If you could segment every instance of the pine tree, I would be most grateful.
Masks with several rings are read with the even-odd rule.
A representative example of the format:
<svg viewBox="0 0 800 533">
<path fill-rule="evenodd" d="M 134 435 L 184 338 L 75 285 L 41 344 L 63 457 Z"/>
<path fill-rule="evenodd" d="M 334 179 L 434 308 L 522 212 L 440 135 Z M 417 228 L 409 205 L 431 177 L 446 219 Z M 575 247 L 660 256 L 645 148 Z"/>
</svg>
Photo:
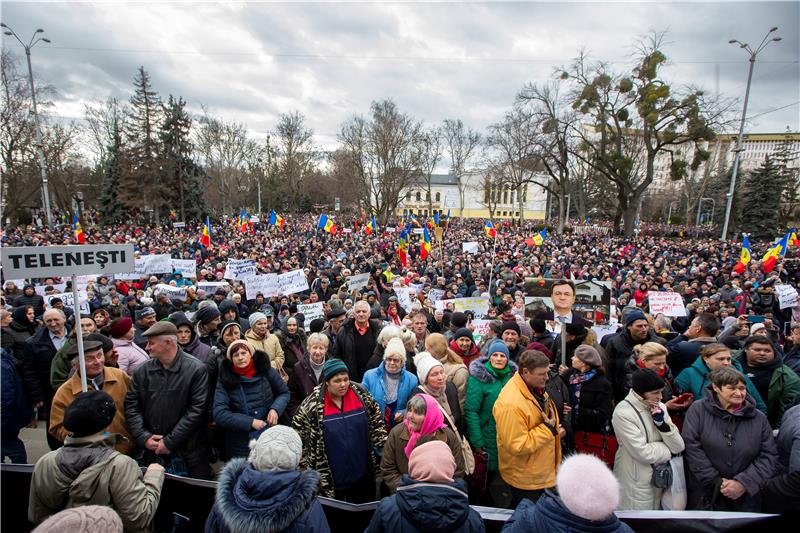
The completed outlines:
<svg viewBox="0 0 800 533">
<path fill-rule="evenodd" d="M 774 154 L 775 163 L 779 171 L 782 188 L 782 193 L 780 203 L 780 223 L 783 225 L 788 225 L 796 221 L 800 212 L 800 171 L 792 165 L 800 156 L 791 138 L 791 132 L 787 126 L 786 137 L 778 146 Z"/>
<path fill-rule="evenodd" d="M 100 210 L 103 222 L 108 224 L 118 222 L 122 220 L 124 216 L 124 209 L 118 198 L 120 183 L 122 163 L 122 144 L 117 120 L 115 115 L 114 119 L 113 138 L 113 144 L 108 147 L 108 152 L 103 171 L 103 187 L 100 199 Z"/>
<path fill-rule="evenodd" d="M 771 156 L 766 156 L 762 165 L 749 173 L 744 180 L 743 186 L 742 211 L 740 229 L 749 232 L 756 239 L 769 239 L 773 238 L 779 223 L 779 205 L 783 189 L 780 171 Z"/>
</svg>

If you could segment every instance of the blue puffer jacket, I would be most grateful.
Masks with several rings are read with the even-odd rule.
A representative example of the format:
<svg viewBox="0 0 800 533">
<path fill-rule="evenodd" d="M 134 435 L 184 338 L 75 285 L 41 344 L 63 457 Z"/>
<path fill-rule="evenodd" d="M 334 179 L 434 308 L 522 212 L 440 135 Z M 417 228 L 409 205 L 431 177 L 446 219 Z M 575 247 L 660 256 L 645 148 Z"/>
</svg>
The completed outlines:
<svg viewBox="0 0 800 533">
<path fill-rule="evenodd" d="M 265 352 L 256 351 L 254 358 L 256 373 L 252 378 L 243 377 L 233 371 L 231 361 L 226 359 L 221 362 L 219 368 L 219 376 L 214 397 L 213 412 L 214 420 L 224 431 L 227 457 L 246 457 L 249 453 L 249 443 L 251 436 L 253 418 L 265 420 L 270 409 L 275 409 L 280 417 L 288 405 L 290 394 L 287 386 L 276 371 L 269 364 Z"/>
<path fill-rule="evenodd" d="M 614 513 L 607 519 L 603 521 L 590 521 L 575 515 L 568 510 L 558 496 L 547 489 L 538 502 L 534 503 L 527 499 L 522 500 L 513 514 L 503 527 L 502 532 L 528 533 L 633 533 L 632 528 L 620 521 Z"/>
<path fill-rule="evenodd" d="M 362 384 L 370 393 L 379 405 L 383 415 L 386 405 L 385 399 L 386 391 L 384 379 L 385 369 L 385 362 L 381 362 L 378 367 L 367 371 L 364 375 Z M 403 368 L 399 381 L 397 393 L 397 412 L 404 414 L 406 405 L 411 393 L 418 385 L 418 380 L 416 376 L 404 369 Z"/>
<path fill-rule="evenodd" d="M 245 459 L 237 458 L 227 464 L 220 476 L 215 501 L 205 525 L 205 533 L 239 533 L 288 532 L 317 532 L 326 533 L 330 531 L 322 506 L 316 498 L 316 493 L 319 482 L 319 474 L 315 471 L 257 471 Z"/>
<path fill-rule="evenodd" d="M 391 532 L 395 533 L 442 532 L 485 532 L 485 527 L 479 513 L 469 506 L 465 483 L 459 480 L 449 484 L 441 484 L 415 481 L 406 475 L 402 479 L 395 495 L 381 500 L 365 533 Z"/>
</svg>

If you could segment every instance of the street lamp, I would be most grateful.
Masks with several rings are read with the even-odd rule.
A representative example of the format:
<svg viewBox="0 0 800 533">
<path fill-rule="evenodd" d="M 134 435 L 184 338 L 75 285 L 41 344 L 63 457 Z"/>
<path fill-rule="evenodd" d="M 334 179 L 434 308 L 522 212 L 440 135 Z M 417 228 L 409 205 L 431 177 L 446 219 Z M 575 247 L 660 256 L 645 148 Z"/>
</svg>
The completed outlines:
<svg viewBox="0 0 800 533">
<path fill-rule="evenodd" d="M 54 226 L 50 203 L 46 165 L 39 123 L 32 70 L 31 57 L 31 49 L 40 41 L 50 43 L 49 39 L 38 35 L 45 32 L 40 28 L 36 30 L 27 45 L 21 39 L 11 28 L 4 23 L 0 23 L 0 25 L 4 30 L 5 35 L 12 36 L 22 45 L 25 50 L 26 54 L 32 103 L 32 112 L 34 116 L 35 135 L 42 180 L 42 189 L 43 203 L 46 213 L 48 227 L 52 230 Z"/>
<path fill-rule="evenodd" d="M 737 44 L 740 48 L 744 49 L 750 54 L 748 78 L 739 132 L 735 149 L 735 156 L 731 179 L 728 193 L 723 227 L 721 239 L 726 240 L 733 200 L 734 196 L 734 192 L 742 148 L 743 134 L 754 65 L 758 54 L 771 42 L 781 41 L 781 37 L 774 37 L 770 39 L 771 34 L 777 31 L 779 27 L 772 27 L 762 40 L 759 46 L 754 51 L 748 43 L 743 43 L 735 39 L 730 40 L 728 44 Z"/>
</svg>

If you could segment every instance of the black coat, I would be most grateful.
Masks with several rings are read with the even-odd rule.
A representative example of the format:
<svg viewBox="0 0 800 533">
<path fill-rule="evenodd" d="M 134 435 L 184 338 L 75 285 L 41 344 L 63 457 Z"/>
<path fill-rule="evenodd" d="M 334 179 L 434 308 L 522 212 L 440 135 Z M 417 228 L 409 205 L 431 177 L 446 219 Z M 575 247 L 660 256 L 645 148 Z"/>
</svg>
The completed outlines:
<svg viewBox="0 0 800 533">
<path fill-rule="evenodd" d="M 8 343 L 11 348 L 19 369 L 24 358 L 24 346 L 26 341 L 36 332 L 36 325 L 26 326 L 13 320 L 8 327 L 2 328 L 2 335 L 7 338 L 2 341 L 4 346 Z"/>
<path fill-rule="evenodd" d="M 617 403 L 623 400 L 627 393 L 624 386 L 625 382 L 625 365 L 629 357 L 634 354 L 633 350 L 634 346 L 648 342 L 657 342 L 661 344 L 665 344 L 665 340 L 658 336 L 650 329 L 646 338 L 640 341 L 634 340 L 630 335 L 626 327 L 623 330 L 613 336 L 605 337 L 609 339 L 605 347 L 607 357 L 606 361 L 608 366 L 606 375 L 612 385 L 614 395 L 614 399 Z"/>
<path fill-rule="evenodd" d="M 591 379 L 582 383 L 580 393 L 578 408 L 574 406 L 571 414 L 572 426 L 573 431 L 583 431 L 598 432 L 605 431 L 609 427 L 614 405 L 611 382 L 604 376 L 598 374 Z M 568 389 L 571 376 L 578 371 L 572 369 L 562 378 Z"/>
<path fill-rule="evenodd" d="M 456 386 L 450 381 L 446 381 L 445 390 L 445 394 L 456 428 L 450 428 L 457 432 L 461 435 L 465 435 L 465 421 L 461 409 Z M 411 391 L 409 398 L 425 392 L 419 386 Z M 450 426 L 446 417 L 445 418 L 445 423 Z"/>
<path fill-rule="evenodd" d="M 342 359 L 347 366 L 350 372 L 350 378 L 354 381 L 361 382 L 363 375 L 367 368 L 367 364 L 377 344 L 377 339 L 382 327 L 380 321 L 374 320 L 369 320 L 369 328 L 367 332 L 365 341 L 368 345 L 368 354 L 364 360 L 357 360 L 356 353 L 356 333 L 355 321 L 349 318 L 341 327 L 337 336 L 333 351 L 333 356 Z"/>
<path fill-rule="evenodd" d="M 164 435 L 164 445 L 173 452 L 180 452 L 186 459 L 187 463 L 199 463 L 208 459 L 209 444 L 205 430 L 207 415 L 208 389 L 207 374 L 204 364 L 179 349 L 171 367 L 167 369 L 156 358 L 150 359 L 138 367 L 131 379 L 131 384 L 125 400 L 125 413 L 130 433 L 138 448 L 143 448 L 147 439 L 154 434 Z"/>
<path fill-rule="evenodd" d="M 755 512 L 761 511 L 761 488 L 777 473 L 778 461 L 778 452 L 767 417 L 756 408 L 752 398 L 748 395 L 742 408 L 736 413 L 724 411 L 710 385 L 704 397 L 690 406 L 683 426 L 682 435 L 685 445 L 686 478 L 688 490 L 688 509 L 698 509 Z M 734 479 L 742 483 L 747 492 L 737 500 L 730 500 L 719 493 L 720 478 Z"/>
<path fill-rule="evenodd" d="M 45 409 L 49 409 L 49 405 L 54 395 L 54 391 L 50 383 L 50 373 L 52 360 L 57 351 L 50 338 L 48 328 L 43 326 L 24 343 L 23 371 L 23 379 L 26 389 L 30 394 L 30 400 L 33 405 L 40 402 L 45 402 Z"/>
<path fill-rule="evenodd" d="M 295 364 L 292 372 L 289 376 L 289 380 L 288 385 L 291 397 L 286 411 L 290 420 L 302 402 L 313 390 L 319 383 L 311 366 L 308 355 Z"/>
<path fill-rule="evenodd" d="M 682 370 L 691 366 L 700 355 L 700 350 L 706 345 L 717 342 L 717 340 L 705 337 L 691 340 L 685 340 L 675 343 L 668 344 L 669 354 L 668 352 L 667 363 L 675 376 L 679 375 Z"/>
<path fill-rule="evenodd" d="M 40 317 L 44 313 L 45 307 L 44 298 L 40 295 L 34 292 L 33 296 L 27 296 L 24 293 L 14 299 L 14 307 L 21 307 L 29 305 L 34 308 L 35 317 Z"/>
</svg>

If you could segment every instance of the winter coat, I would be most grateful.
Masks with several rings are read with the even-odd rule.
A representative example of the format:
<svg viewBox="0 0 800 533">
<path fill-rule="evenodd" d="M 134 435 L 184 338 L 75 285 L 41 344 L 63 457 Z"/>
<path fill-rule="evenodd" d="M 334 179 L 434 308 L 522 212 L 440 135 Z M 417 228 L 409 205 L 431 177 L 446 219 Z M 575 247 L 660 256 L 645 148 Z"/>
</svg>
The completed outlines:
<svg viewBox="0 0 800 533">
<path fill-rule="evenodd" d="M 410 432 L 404 423 L 400 423 L 390 431 L 381 456 L 380 471 L 382 479 L 392 493 L 396 492 L 402 477 L 408 474 L 409 460 L 404 451 L 410 439 Z M 464 459 L 460 439 L 448 426 L 436 431 L 433 435 L 435 439 L 446 443 L 450 448 L 456 463 L 455 478 L 463 479 L 465 472 Z"/>
<path fill-rule="evenodd" d="M 800 377 L 792 370 L 782 363 L 780 356 L 776 353 L 774 361 L 765 366 L 773 368 L 768 388 L 767 398 L 764 399 L 767 406 L 767 416 L 773 428 L 778 429 L 785 411 L 794 405 L 796 400 L 800 399 Z M 746 353 L 742 353 L 739 359 L 746 376 L 752 378 L 751 371 L 757 370 L 757 366 L 751 369 L 747 367 Z"/>
<path fill-rule="evenodd" d="M 608 337 L 608 341 L 605 347 L 607 357 L 606 360 L 608 366 L 606 376 L 611 381 L 614 393 L 614 400 L 618 403 L 625 398 L 626 392 L 624 387 L 625 377 L 625 364 L 630 357 L 634 354 L 633 350 L 634 346 L 648 342 L 657 342 L 661 344 L 665 344 L 665 340 L 658 336 L 650 328 L 646 338 L 640 341 L 632 338 L 627 328 L 623 328 L 621 332 Z"/>
<path fill-rule="evenodd" d="M 517 364 L 508 359 L 508 365 L 511 370 L 504 378 L 500 378 L 487 370 L 485 365 L 489 360 L 489 356 L 483 356 L 471 363 L 464 407 L 464 417 L 466 424 L 466 436 L 471 445 L 476 448 L 482 448 L 488 453 L 488 469 L 494 471 L 498 469 L 496 430 L 496 423 L 492 411 L 495 403 L 503 387 L 518 370 Z"/>
<path fill-rule="evenodd" d="M 138 367 L 150 358 L 148 353 L 131 340 L 111 338 L 118 355 L 118 363 L 119 369 L 125 372 L 128 376 L 132 376 Z"/>
<path fill-rule="evenodd" d="M 23 371 L 23 378 L 26 388 L 30 393 L 30 399 L 33 405 L 42 401 L 47 406 L 51 400 L 54 392 L 50 382 L 51 364 L 57 350 L 50 339 L 49 330 L 45 327 L 40 327 L 38 331 L 25 342 L 24 348 Z"/>
<path fill-rule="evenodd" d="M 783 417 L 780 430 L 777 436 L 777 442 L 781 465 L 785 472 L 789 472 L 800 471 L 800 405 L 796 405 L 786 411 Z"/>
<path fill-rule="evenodd" d="M 592 521 L 579 517 L 566 508 L 562 500 L 553 491 L 547 490 L 535 504 L 530 499 L 523 499 L 517 507 L 513 514 L 503 527 L 502 531 L 510 533 L 633 533 L 632 529 L 624 523 L 614 514 L 602 521 Z"/>
<path fill-rule="evenodd" d="M 308 355 L 294 365 L 293 371 L 289 376 L 289 380 L 288 385 L 290 393 L 290 398 L 287 410 L 288 415 L 291 420 L 299 406 L 311 393 L 316 386 L 320 384 L 312 367 Z"/>
<path fill-rule="evenodd" d="M 181 348 L 185 352 L 193 356 L 204 363 L 208 361 L 211 351 L 211 347 L 201 342 L 194 328 L 192 328 L 192 333 L 191 340 L 186 345 L 182 345 Z"/>
<path fill-rule="evenodd" d="M 23 293 L 15 298 L 14 299 L 14 307 L 18 308 L 30 305 L 34 310 L 35 317 L 41 317 L 45 310 L 45 303 L 43 297 L 35 292 L 30 296 L 26 295 L 23 288 Z M 26 285 L 25 288 L 33 288 L 33 285 Z"/>
<path fill-rule="evenodd" d="M 404 476 L 396 494 L 381 500 L 365 533 L 412 533 L 433 532 L 438 533 L 451 532 L 476 533 L 485 531 L 484 523 L 479 513 L 470 507 L 465 483 L 460 480 L 445 484 L 420 482 Z"/>
<path fill-rule="evenodd" d="M 469 371 L 464 363 L 455 363 L 447 361 L 439 361 L 443 364 L 447 381 L 451 382 L 455 385 L 458 395 L 460 409 L 463 410 L 466 393 L 467 382 L 469 377 Z"/>
<path fill-rule="evenodd" d="M 271 333 L 265 338 L 260 338 L 252 329 L 248 329 L 244 335 L 244 339 L 256 350 L 260 350 L 264 352 L 268 355 L 271 366 L 277 370 L 284 367 L 285 355 L 279 337 Z"/>
<path fill-rule="evenodd" d="M 275 369 L 270 366 L 265 352 L 257 351 L 254 356 L 256 372 L 251 379 L 234 372 L 231 361 L 227 359 L 221 362 L 213 403 L 213 417 L 217 425 L 224 430 L 225 444 L 224 448 L 228 457 L 246 457 L 249 453 L 249 441 L 257 436 L 251 436 L 253 420 L 257 417 L 265 421 L 269 411 L 273 409 L 281 416 L 289 402 L 289 390 Z"/>
<path fill-rule="evenodd" d="M 277 331 L 275 335 L 281 347 L 284 358 L 283 365 L 284 371 L 288 374 L 293 370 L 294 364 L 306 356 L 306 338 L 305 331 L 299 326 L 297 332 L 293 335 L 289 334 L 285 329 Z"/>
<path fill-rule="evenodd" d="M 445 396 L 454 423 L 456 427 L 455 428 L 451 427 L 454 431 L 461 435 L 465 434 L 465 422 L 458 399 L 458 395 L 456 387 L 452 382 L 446 381 L 445 386 Z M 417 386 L 412 392 L 410 397 L 421 393 L 430 394 L 430 392 L 423 390 L 421 386 Z M 445 423 L 450 426 L 449 422 L 445 416 Z"/>
<path fill-rule="evenodd" d="M 769 423 L 765 415 L 757 410 L 751 397 L 747 396 L 741 409 L 734 413 L 724 410 L 710 385 L 703 399 L 689 407 L 683 427 L 683 437 L 686 447 L 685 454 L 688 495 L 688 508 L 750 512 L 761 512 L 761 489 L 769 479 L 777 473 L 778 453 Z M 745 486 L 746 493 L 737 500 L 731 500 L 718 493 L 721 478 L 737 480 Z"/>
<path fill-rule="evenodd" d="M 556 486 L 556 470 L 561 461 L 561 446 L 556 427 L 551 428 L 545 422 L 545 413 L 518 372 L 504 386 L 494 404 L 493 411 L 496 424 L 499 471 L 504 481 L 513 487 L 524 490 L 536 490 Z M 544 404 L 549 412 L 555 412 L 556 407 L 545 391 L 544 396 Z M 560 419 L 559 412 L 556 419 Z"/>
<path fill-rule="evenodd" d="M 320 475 L 320 495 L 332 498 L 334 493 L 333 475 L 328 461 L 323 434 L 324 406 L 326 386 L 324 381 L 313 390 L 311 394 L 301 403 L 292 421 L 292 426 L 301 436 L 303 443 L 303 456 L 300 463 L 301 469 L 312 469 L 318 471 Z M 373 450 L 382 450 L 387 438 L 386 427 L 377 403 L 361 385 L 351 381 L 349 385 L 363 405 L 368 418 L 370 439 Z M 374 473 L 379 470 L 378 458 L 372 453 L 372 465 Z"/>
<path fill-rule="evenodd" d="M 294 533 L 313 532 L 325 533 L 330 531 L 324 511 L 316 497 L 319 475 L 316 471 L 258 471 L 243 458 L 236 458 L 227 463 L 220 475 L 214 504 L 205 525 L 205 533 L 251 533 L 282 532 Z"/>
<path fill-rule="evenodd" d="M 378 336 L 382 328 L 380 321 L 370 319 L 365 341 L 369 348 L 367 352 L 369 355 L 362 361 L 357 360 L 356 351 L 356 333 L 355 321 L 349 318 L 341 327 L 336 337 L 336 341 L 333 346 L 332 356 L 343 360 L 349 369 L 351 379 L 357 382 L 361 381 L 366 370 L 369 359 L 374 351 Z"/>
<path fill-rule="evenodd" d="M 694 397 L 694 401 L 697 401 L 704 397 L 710 382 L 709 376 L 710 370 L 701 357 L 698 357 L 692 365 L 681 372 L 677 377 L 675 381 L 676 385 L 684 392 L 692 393 Z M 753 398 L 755 407 L 763 413 L 767 415 L 767 407 L 750 378 L 745 374 L 746 392 Z M 742 367 L 738 360 L 733 359 L 732 366 L 741 373 Z"/>
<path fill-rule="evenodd" d="M 181 453 L 188 464 L 201 464 L 207 460 L 209 444 L 205 434 L 206 411 L 208 398 L 207 375 L 203 363 L 179 349 L 170 368 L 165 368 L 158 359 L 150 359 L 139 367 L 133 375 L 125 403 L 125 412 L 130 433 L 139 449 L 143 449 L 146 441 L 154 434 L 163 435 L 163 444 L 174 453 Z"/>
<path fill-rule="evenodd" d="M 127 440 L 118 442 L 115 447 L 119 452 L 128 455 L 132 453 L 135 446 L 128 430 L 125 417 L 124 404 L 125 398 L 130 386 L 130 378 L 120 369 L 108 367 L 104 367 L 102 390 L 111 396 L 116 406 L 116 412 L 111 424 L 105 429 L 110 433 L 116 433 L 122 435 Z M 64 413 L 66 409 L 82 391 L 80 375 L 76 372 L 63 384 L 58 388 L 53 399 L 50 411 L 49 433 L 60 442 L 64 442 L 69 434 L 63 425 L 64 419 Z"/>
<path fill-rule="evenodd" d="M 603 432 L 609 426 L 614 407 L 611 384 L 605 376 L 597 374 L 581 384 L 579 401 L 578 405 L 572 405 L 571 424 L 573 431 Z M 569 395 L 569 385 L 572 375 L 578 372 L 572 367 L 567 374 L 562 377 Z"/>
<path fill-rule="evenodd" d="M 661 432 L 653 420 L 649 407 L 637 393 L 631 390 L 623 401 L 617 404 L 612 417 L 612 423 L 619 446 L 615 458 L 614 473 L 620 483 L 620 502 L 617 509 L 624 510 L 659 510 L 663 490 L 651 485 L 652 473 L 651 465 L 664 463 L 670 460 L 672 454 L 677 454 L 683 451 L 684 443 L 676 427 L 672 422 L 663 403 L 664 422 L 669 427 L 669 431 Z"/>
<path fill-rule="evenodd" d="M 373 398 L 379 405 L 381 413 L 384 413 L 386 406 L 386 391 L 384 379 L 385 373 L 385 363 L 382 361 L 378 367 L 367 371 L 364 375 L 362 385 L 369 391 Z M 410 397 L 412 392 L 418 385 L 418 378 L 405 369 L 401 369 L 397 392 L 397 400 L 395 413 L 404 414 L 407 402 Z"/>
<path fill-rule="evenodd" d="M 687 340 L 668 345 L 669 350 L 667 360 L 668 367 L 677 375 L 690 366 L 700 357 L 700 352 L 703 347 L 709 344 L 718 342 L 716 338 L 710 337 L 699 337 L 689 340 Z"/>
<path fill-rule="evenodd" d="M 28 509 L 28 519 L 36 525 L 63 509 L 89 505 L 110 506 L 120 515 L 126 533 L 143 531 L 150 531 L 159 501 L 165 472 L 158 470 L 149 470 L 143 475 L 135 460 L 116 451 L 99 435 L 83 438 L 68 437 L 63 448 L 47 453 L 36 463 L 31 481 Z"/>
<path fill-rule="evenodd" d="M 36 331 L 36 325 L 34 324 L 27 325 L 12 321 L 8 327 L 2 329 L 2 336 L 8 335 L 13 341 L 13 355 L 17 360 L 19 365 L 21 365 L 24 355 L 24 347 L 25 343 Z"/>
<path fill-rule="evenodd" d="M 2 400 L 0 411 L 2 418 L 2 433 L 10 436 L 15 434 L 29 423 L 33 416 L 33 410 L 29 402 L 16 368 L 16 361 L 10 350 L 2 349 L 2 364 L 0 372 L 0 393 Z"/>
<path fill-rule="evenodd" d="M 53 390 L 57 390 L 71 375 L 73 368 L 70 358 L 67 354 L 68 351 L 76 342 L 75 336 L 71 336 L 64 344 L 61 349 L 56 352 L 51 362 L 50 381 Z"/>
</svg>

